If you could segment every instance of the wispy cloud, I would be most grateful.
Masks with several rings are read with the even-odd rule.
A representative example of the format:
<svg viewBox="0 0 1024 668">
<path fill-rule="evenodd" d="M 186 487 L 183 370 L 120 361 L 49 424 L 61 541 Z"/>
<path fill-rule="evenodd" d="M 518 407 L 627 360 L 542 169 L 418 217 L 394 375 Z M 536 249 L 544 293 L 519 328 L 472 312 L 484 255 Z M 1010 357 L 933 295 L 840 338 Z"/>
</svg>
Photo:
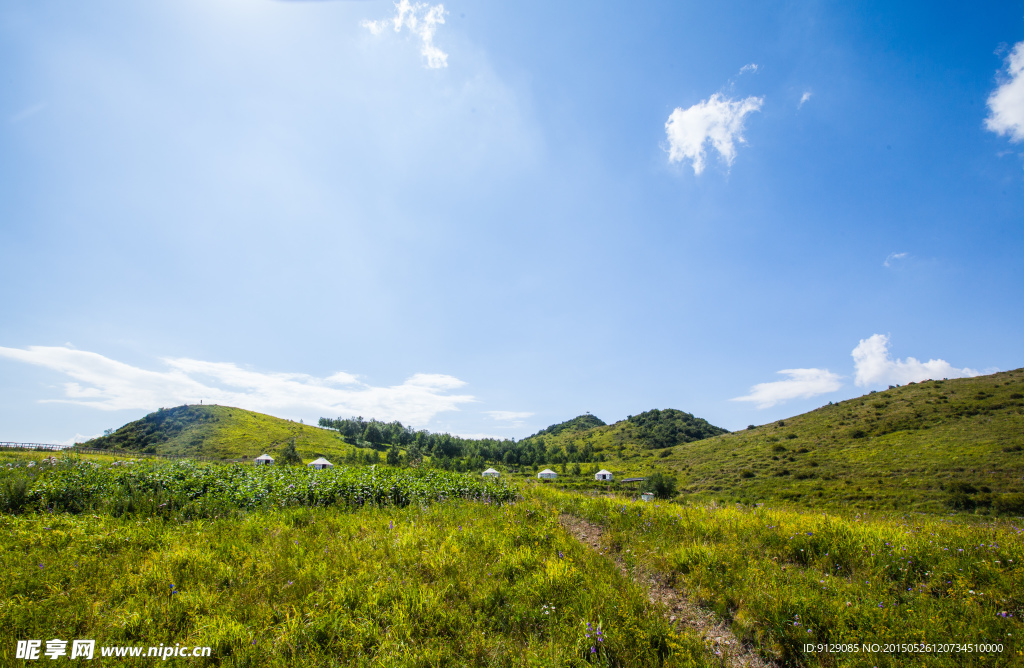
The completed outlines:
<svg viewBox="0 0 1024 668">
<path fill-rule="evenodd" d="M 46 105 L 45 103 L 37 103 L 21 110 L 13 115 L 9 119 L 9 123 L 14 124 L 24 121 L 45 109 Z"/>
<path fill-rule="evenodd" d="M 893 262 L 906 258 L 909 254 L 906 252 L 901 252 L 897 253 L 890 253 L 886 258 L 883 263 L 883 267 L 891 267 Z"/>
<path fill-rule="evenodd" d="M 531 412 L 501 411 L 484 411 L 485 414 L 498 421 L 518 421 L 532 416 L 535 414 Z"/>
<path fill-rule="evenodd" d="M 117 361 L 96 353 L 61 347 L 32 346 L 25 349 L 0 347 L 0 356 L 57 371 L 70 379 L 64 386 L 64 397 L 44 398 L 43 402 L 70 403 L 108 411 L 130 409 L 153 410 L 159 407 L 198 402 L 201 398 L 209 403 L 224 404 L 279 415 L 361 415 L 422 425 L 441 412 L 459 410 L 460 405 L 476 400 L 472 395 L 449 393 L 465 385 L 463 381 L 444 374 L 414 374 L 399 385 L 379 387 L 363 383 L 355 376 L 342 372 L 323 378 L 297 373 L 267 373 L 242 368 L 233 363 L 200 361 L 186 358 L 165 358 L 163 370 L 148 370 Z"/>
<path fill-rule="evenodd" d="M 740 69 L 738 74 L 741 75 L 748 72 L 756 73 L 758 69 L 758 65 L 755 63 L 752 63 L 745 65 Z"/>
<path fill-rule="evenodd" d="M 1024 42 L 1018 42 L 1006 59 L 1005 79 L 989 97 L 987 103 L 991 114 L 984 120 L 987 129 L 1000 135 L 1009 135 L 1011 141 L 1018 142 L 1024 140 Z"/>
<path fill-rule="evenodd" d="M 753 402 L 759 410 L 797 398 L 807 398 L 836 391 L 842 387 L 841 376 L 824 369 L 806 368 L 804 369 L 787 369 L 777 372 L 790 377 L 785 380 L 757 384 L 752 387 L 748 395 L 731 399 L 733 401 Z"/>
<path fill-rule="evenodd" d="M 686 109 L 675 108 L 665 125 L 669 146 L 669 163 L 691 160 L 696 175 L 704 171 L 706 155 L 706 144 L 710 143 L 729 167 L 733 164 L 736 153 L 735 143 L 745 142 L 742 134 L 745 116 L 761 109 L 763 98 L 751 96 L 741 100 L 733 100 L 716 93 L 709 98 Z"/>
<path fill-rule="evenodd" d="M 374 35 L 380 35 L 390 26 L 397 34 L 404 28 L 421 39 L 421 54 L 426 60 L 426 67 L 432 69 L 447 67 L 447 54 L 438 48 L 433 41 L 438 25 L 445 23 L 445 10 L 443 4 L 431 6 L 425 3 L 411 3 L 407 0 L 401 0 L 395 4 L 395 13 L 392 17 L 375 21 L 363 20 L 360 25 L 366 28 Z"/>
<path fill-rule="evenodd" d="M 798 104 L 798 109 L 802 107 L 805 103 L 809 101 L 814 94 L 810 91 L 805 91 L 802 95 Z"/>
<path fill-rule="evenodd" d="M 61 441 L 57 441 L 53 444 L 57 445 L 70 446 L 97 438 L 102 435 L 102 433 L 89 436 L 77 432 L 74 437 Z"/>
<path fill-rule="evenodd" d="M 852 352 L 855 368 L 855 384 L 860 387 L 878 386 L 892 384 L 902 384 L 930 379 L 964 377 L 982 375 L 976 370 L 968 368 L 959 369 L 940 359 L 931 359 L 924 363 L 910 356 L 905 360 L 891 359 L 888 349 L 890 337 L 880 334 L 875 334 L 867 339 L 861 340 L 858 345 Z"/>
</svg>

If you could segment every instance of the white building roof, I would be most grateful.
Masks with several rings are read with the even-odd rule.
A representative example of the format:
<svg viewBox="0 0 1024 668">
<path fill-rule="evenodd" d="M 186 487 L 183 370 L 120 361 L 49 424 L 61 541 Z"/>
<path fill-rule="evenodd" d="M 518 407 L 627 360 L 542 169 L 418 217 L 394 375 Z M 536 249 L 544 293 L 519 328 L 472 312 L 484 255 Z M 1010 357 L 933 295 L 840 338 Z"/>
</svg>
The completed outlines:
<svg viewBox="0 0 1024 668">
<path fill-rule="evenodd" d="M 265 460 L 274 461 L 272 457 L 265 453 L 255 459 L 258 460 Z"/>
<path fill-rule="evenodd" d="M 315 465 L 323 465 L 334 466 L 329 461 L 322 457 L 320 457 L 309 464 L 310 466 Z"/>
<path fill-rule="evenodd" d="M 485 473 L 499 473 L 498 471 L 492 468 L 489 468 L 482 472 Z"/>
<path fill-rule="evenodd" d="M 539 474 L 555 474 L 557 475 L 555 471 L 553 471 L 550 469 L 543 469 L 545 470 L 539 472 Z"/>
<path fill-rule="evenodd" d="M 610 471 L 603 469 L 596 474 L 599 475 L 613 475 Z"/>
</svg>

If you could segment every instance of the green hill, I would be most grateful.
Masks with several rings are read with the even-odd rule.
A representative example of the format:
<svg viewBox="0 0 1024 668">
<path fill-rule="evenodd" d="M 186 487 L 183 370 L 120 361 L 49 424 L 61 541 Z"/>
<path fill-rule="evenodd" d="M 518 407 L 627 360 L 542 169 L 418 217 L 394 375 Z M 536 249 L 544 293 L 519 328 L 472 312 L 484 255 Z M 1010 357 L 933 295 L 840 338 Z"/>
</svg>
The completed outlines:
<svg viewBox="0 0 1024 668">
<path fill-rule="evenodd" d="M 578 432 L 601 426 L 606 426 L 605 422 L 593 415 L 589 413 L 575 417 L 570 420 L 555 424 L 543 429 L 530 437 L 548 435 L 554 436 L 565 432 Z"/>
<path fill-rule="evenodd" d="M 116 451 L 171 455 L 211 457 L 217 459 L 254 458 L 265 452 L 277 457 L 285 446 L 293 441 L 298 454 L 308 460 L 321 456 L 339 458 L 350 451 L 352 446 L 345 443 L 337 432 L 238 408 L 206 405 L 186 405 L 156 411 L 139 420 L 127 424 L 112 433 L 86 442 L 83 447 Z"/>
<path fill-rule="evenodd" d="M 630 470 L 645 470 L 644 460 L 655 457 L 655 451 L 727 433 L 725 429 L 712 425 L 705 420 L 675 409 L 654 409 L 609 425 L 588 414 L 543 430 L 519 442 L 521 448 L 543 449 L 547 453 L 544 462 L 557 461 L 560 457 L 553 453 L 562 453 L 568 461 L 612 461 Z"/>
<path fill-rule="evenodd" d="M 683 491 L 695 499 L 756 502 L 782 500 L 811 505 L 843 505 L 866 508 L 903 508 L 924 510 L 977 509 L 1024 513 L 1024 368 L 983 377 L 914 383 L 833 404 L 785 420 L 675 447 L 647 468 L 672 471 L 678 478 Z M 618 462 L 628 469 L 629 461 Z"/>
</svg>

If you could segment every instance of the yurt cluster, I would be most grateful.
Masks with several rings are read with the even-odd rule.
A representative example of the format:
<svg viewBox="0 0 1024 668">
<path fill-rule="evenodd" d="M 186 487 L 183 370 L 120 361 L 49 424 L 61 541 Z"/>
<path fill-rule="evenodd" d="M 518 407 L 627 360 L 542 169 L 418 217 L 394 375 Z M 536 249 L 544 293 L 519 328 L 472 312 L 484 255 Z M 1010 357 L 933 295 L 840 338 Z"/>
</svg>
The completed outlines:
<svg viewBox="0 0 1024 668">
<path fill-rule="evenodd" d="M 329 469 L 333 469 L 333 464 L 323 457 L 320 457 L 307 465 L 316 470 Z M 537 474 L 537 478 L 541 480 L 553 480 L 557 479 L 558 474 L 554 471 L 550 469 L 544 469 Z M 258 466 L 263 465 L 273 465 L 274 459 L 268 454 L 265 453 L 254 459 L 254 464 Z M 595 474 L 595 481 L 613 481 L 613 475 L 610 471 L 603 469 Z M 482 472 L 483 477 L 496 479 L 500 476 L 500 472 L 493 468 L 489 468 Z"/>
<path fill-rule="evenodd" d="M 320 457 L 307 465 L 315 470 L 329 469 L 333 469 L 333 464 L 323 457 Z M 268 454 L 265 453 L 254 459 L 254 464 L 258 466 L 263 465 L 273 465 L 274 459 Z"/>
</svg>

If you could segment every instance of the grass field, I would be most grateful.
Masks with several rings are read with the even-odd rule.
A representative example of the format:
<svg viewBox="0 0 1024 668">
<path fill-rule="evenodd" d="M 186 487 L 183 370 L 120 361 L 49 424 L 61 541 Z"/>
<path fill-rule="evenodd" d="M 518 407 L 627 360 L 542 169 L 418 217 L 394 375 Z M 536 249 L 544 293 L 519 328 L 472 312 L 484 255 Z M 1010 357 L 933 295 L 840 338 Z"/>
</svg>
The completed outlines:
<svg viewBox="0 0 1024 668">
<path fill-rule="evenodd" d="M 673 666 L 711 665 L 713 656 L 693 633 L 677 633 L 637 586 L 625 580 L 608 562 L 575 542 L 561 530 L 547 506 L 538 499 L 503 504 L 462 500 L 428 503 L 423 500 L 403 506 L 373 504 L 314 507 L 264 505 L 260 510 L 232 512 L 220 517 L 183 520 L 181 514 L 168 516 L 150 505 L 128 511 L 111 503 L 79 513 L 35 511 L 0 515 L 4 579 L 0 587 L 0 656 L 11 666 L 17 639 L 95 639 L 98 645 L 166 645 L 211 646 L 210 659 L 171 659 L 169 665 L 290 666 L 543 666 L 572 665 Z M 120 476 L 124 467 L 107 464 L 102 468 Z M 119 665 L 124 659 L 107 658 L 106 665 Z"/>
<path fill-rule="evenodd" d="M 738 636 L 756 645 L 762 655 L 795 665 L 891 666 L 910 665 L 1021 665 L 1024 661 L 1021 618 L 1024 613 L 1024 543 L 1020 521 L 889 513 L 840 514 L 743 506 L 687 505 L 661 502 L 642 504 L 542 489 L 534 491 L 556 509 L 591 521 L 605 528 L 607 549 L 634 565 L 660 574 L 730 621 Z M 850 654 L 841 656 L 804 651 L 805 643 L 864 645 L 968 643 L 1000 644 L 1003 651 L 989 654 Z"/>
<path fill-rule="evenodd" d="M 1024 662 L 1021 617 L 1024 612 L 1024 544 L 1020 520 L 920 514 L 829 512 L 730 505 L 643 503 L 529 485 L 513 496 L 450 493 L 488 483 L 460 474 L 384 469 L 380 476 L 411 488 L 429 478 L 439 494 L 369 495 L 365 503 L 338 502 L 338 490 L 370 470 L 340 471 L 333 495 L 310 497 L 317 473 L 298 468 L 271 473 L 251 467 L 173 463 L 123 464 L 109 458 L 25 467 L 40 455 L 8 453 L 0 461 L 0 490 L 7 496 L 11 483 L 34 476 L 21 509 L 0 514 L 4 579 L 0 584 L 0 656 L 11 666 L 17 639 L 95 639 L 98 645 L 183 645 L 212 647 L 209 659 L 170 659 L 169 665 L 291 666 L 370 665 L 419 666 L 658 666 L 721 665 L 716 645 L 695 629 L 673 624 L 659 604 L 649 602 L 643 578 L 621 574 L 615 559 L 635 573 L 655 573 L 695 602 L 714 610 L 767 661 L 809 666 L 1013 666 Z M 806 644 L 972 643 L 999 646 L 1001 651 L 831 654 L 807 651 Z M 601 528 L 604 549 L 596 551 L 576 541 L 558 522 L 566 514 L 582 518 Z M 269 494 L 257 503 L 224 503 L 223 489 L 243 489 L 256 479 Z M 88 490 L 92 484 L 103 495 L 74 497 L 93 501 L 59 509 L 45 490 Z M 101 658 L 96 665 L 123 665 L 125 659 Z M 182 499 L 193 500 L 161 507 L 155 499 Z M 194 505 L 201 498 L 220 499 L 220 504 Z M 141 501 L 126 504 L 128 489 Z"/>
</svg>

